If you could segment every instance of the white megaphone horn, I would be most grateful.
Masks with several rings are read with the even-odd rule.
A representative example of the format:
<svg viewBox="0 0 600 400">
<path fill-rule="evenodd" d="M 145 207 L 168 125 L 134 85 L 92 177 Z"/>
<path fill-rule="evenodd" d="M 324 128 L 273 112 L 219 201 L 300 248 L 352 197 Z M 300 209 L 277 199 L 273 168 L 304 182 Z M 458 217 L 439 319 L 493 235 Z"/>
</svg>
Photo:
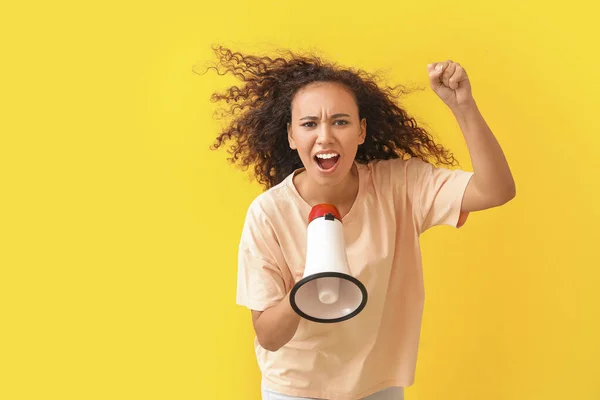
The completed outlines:
<svg viewBox="0 0 600 400">
<path fill-rule="evenodd" d="M 346 251 L 342 220 L 339 212 L 336 207 L 330 204 L 319 204 L 312 208 L 308 219 L 306 261 L 303 278 L 295 284 L 290 293 L 290 303 L 295 312 L 304 318 L 314 322 L 329 323 L 339 322 L 350 319 L 360 313 L 367 304 L 367 290 L 361 282 L 350 274 Z"/>
</svg>

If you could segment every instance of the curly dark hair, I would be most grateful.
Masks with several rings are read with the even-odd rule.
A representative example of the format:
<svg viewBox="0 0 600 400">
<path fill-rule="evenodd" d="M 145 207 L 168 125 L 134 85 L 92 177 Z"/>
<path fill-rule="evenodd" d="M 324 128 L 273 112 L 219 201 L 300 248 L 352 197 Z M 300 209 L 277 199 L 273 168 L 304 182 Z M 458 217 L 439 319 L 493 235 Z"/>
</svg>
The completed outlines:
<svg viewBox="0 0 600 400">
<path fill-rule="evenodd" d="M 441 145 L 435 143 L 431 135 L 400 107 L 397 101 L 400 96 L 407 93 L 401 86 L 377 86 L 375 75 L 353 68 L 344 68 L 313 55 L 301 55 L 288 50 L 280 51 L 278 57 L 247 55 L 220 46 L 212 48 L 219 61 L 208 69 L 215 69 L 219 75 L 232 74 L 244 83 L 243 87 L 232 86 L 222 93 L 214 92 L 211 98 L 212 102 L 224 101 L 230 107 L 223 110 L 223 116 L 230 115 L 232 120 L 217 137 L 211 149 L 215 150 L 229 143 L 229 161 L 245 169 L 253 165 L 255 179 L 267 189 L 277 185 L 296 169 L 303 166 L 296 150 L 290 150 L 286 126 L 291 120 L 291 102 L 298 90 L 313 82 L 335 82 L 344 85 L 354 93 L 359 111 L 359 117 L 367 119 L 367 132 L 365 141 L 358 149 L 355 159 L 357 163 L 367 163 L 372 160 L 417 157 L 426 162 L 453 165 L 456 161 L 453 155 Z"/>
</svg>

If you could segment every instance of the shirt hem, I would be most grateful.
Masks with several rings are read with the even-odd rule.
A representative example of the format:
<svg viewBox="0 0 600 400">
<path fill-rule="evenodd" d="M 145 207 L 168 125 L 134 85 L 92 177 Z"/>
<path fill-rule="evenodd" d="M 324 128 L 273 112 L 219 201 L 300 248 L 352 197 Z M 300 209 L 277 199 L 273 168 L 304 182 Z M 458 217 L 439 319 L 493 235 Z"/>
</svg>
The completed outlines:
<svg viewBox="0 0 600 400">
<path fill-rule="evenodd" d="M 348 394 L 331 391 L 325 391 L 306 389 L 292 388 L 288 386 L 282 386 L 272 381 L 265 377 L 263 377 L 263 384 L 265 388 L 283 395 L 298 397 L 304 397 L 320 399 L 335 400 L 358 400 L 390 387 L 400 387 L 405 388 L 411 386 L 414 382 L 414 380 L 406 380 L 394 378 L 383 380 L 376 384 L 361 392 Z"/>
</svg>

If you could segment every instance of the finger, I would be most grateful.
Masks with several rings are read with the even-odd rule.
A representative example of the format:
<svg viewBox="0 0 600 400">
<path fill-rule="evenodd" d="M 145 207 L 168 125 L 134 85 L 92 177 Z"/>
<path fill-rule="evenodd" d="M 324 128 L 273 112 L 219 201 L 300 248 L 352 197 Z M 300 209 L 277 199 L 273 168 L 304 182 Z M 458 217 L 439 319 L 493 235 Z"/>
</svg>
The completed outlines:
<svg viewBox="0 0 600 400">
<path fill-rule="evenodd" d="M 445 84 L 444 85 L 449 87 L 450 85 L 449 81 L 456 69 L 456 63 L 455 63 L 450 60 L 446 61 L 447 66 L 444 70 L 444 71 L 441 77 L 441 81 Z"/>
<path fill-rule="evenodd" d="M 459 86 L 460 82 L 461 82 L 467 79 L 466 70 L 465 72 L 464 68 L 457 63 L 456 66 L 455 72 L 449 80 L 449 87 L 452 89 L 457 89 Z"/>
</svg>

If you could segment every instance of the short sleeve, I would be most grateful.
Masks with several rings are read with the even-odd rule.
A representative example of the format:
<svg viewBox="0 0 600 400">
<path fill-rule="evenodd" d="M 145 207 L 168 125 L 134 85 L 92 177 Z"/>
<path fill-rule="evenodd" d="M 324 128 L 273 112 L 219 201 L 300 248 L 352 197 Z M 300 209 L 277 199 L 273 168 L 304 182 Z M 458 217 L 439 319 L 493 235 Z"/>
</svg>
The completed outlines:
<svg viewBox="0 0 600 400">
<path fill-rule="evenodd" d="M 281 252 L 274 230 L 267 217 L 254 202 L 247 213 L 238 250 L 238 268 L 236 301 L 238 305 L 245 306 L 253 310 L 262 311 L 279 303 L 286 296 L 286 281 L 287 275 L 282 270 L 281 265 L 282 261 Z"/>
<path fill-rule="evenodd" d="M 468 184 L 474 173 L 458 169 L 454 170 L 442 167 L 435 167 L 431 164 L 417 158 L 411 158 L 408 163 L 407 175 L 412 178 L 412 184 L 408 185 L 409 195 L 412 199 L 414 216 L 420 234 L 432 227 L 440 225 L 447 225 L 459 228 L 465 223 L 468 216 L 468 212 L 461 212 L 462 202 Z"/>
</svg>

